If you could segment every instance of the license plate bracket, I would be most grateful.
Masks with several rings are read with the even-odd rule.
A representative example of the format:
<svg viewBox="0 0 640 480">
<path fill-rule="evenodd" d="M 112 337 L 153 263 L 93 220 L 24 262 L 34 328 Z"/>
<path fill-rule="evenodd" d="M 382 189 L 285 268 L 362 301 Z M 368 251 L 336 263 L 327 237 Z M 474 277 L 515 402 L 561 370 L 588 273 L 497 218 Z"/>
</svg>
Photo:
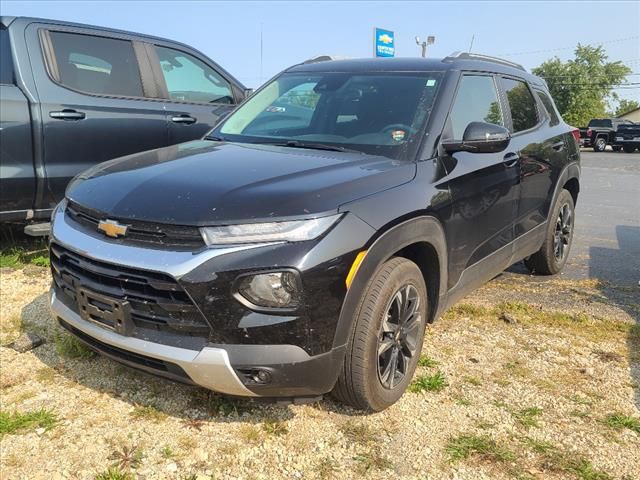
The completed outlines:
<svg viewBox="0 0 640 480">
<path fill-rule="evenodd" d="M 131 307 L 128 301 L 124 301 L 117 299 L 83 288 L 78 288 L 77 301 L 80 314 L 82 318 L 98 325 L 115 331 L 123 335 L 131 335 L 133 327 L 130 316 Z"/>
</svg>

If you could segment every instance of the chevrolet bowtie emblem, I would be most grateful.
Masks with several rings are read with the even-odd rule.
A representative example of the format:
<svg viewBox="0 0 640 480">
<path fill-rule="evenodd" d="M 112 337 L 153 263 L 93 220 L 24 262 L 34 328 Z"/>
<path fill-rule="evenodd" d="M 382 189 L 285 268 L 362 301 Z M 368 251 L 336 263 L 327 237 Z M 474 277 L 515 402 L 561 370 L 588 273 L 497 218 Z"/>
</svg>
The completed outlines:
<svg viewBox="0 0 640 480">
<path fill-rule="evenodd" d="M 99 222 L 98 229 L 104 233 L 108 236 L 115 238 L 126 235 L 128 229 L 128 225 L 122 225 L 116 221 L 107 219 Z"/>
</svg>

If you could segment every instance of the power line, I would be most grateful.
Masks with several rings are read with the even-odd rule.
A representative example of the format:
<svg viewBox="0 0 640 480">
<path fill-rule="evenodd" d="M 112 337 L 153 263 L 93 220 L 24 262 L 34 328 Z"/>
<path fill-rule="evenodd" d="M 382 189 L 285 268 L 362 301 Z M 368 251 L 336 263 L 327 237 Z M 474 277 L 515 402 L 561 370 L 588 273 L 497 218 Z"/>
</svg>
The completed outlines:
<svg viewBox="0 0 640 480">
<path fill-rule="evenodd" d="M 561 47 L 550 49 L 545 49 L 539 50 L 508 53 L 499 54 L 498 56 L 513 56 L 534 54 L 560 51 L 572 49 L 576 49 L 576 45 L 568 47 Z M 592 42 L 599 45 L 604 44 L 616 43 L 625 41 L 634 40 L 640 38 L 637 34 L 633 36 L 597 42 Z"/>
</svg>

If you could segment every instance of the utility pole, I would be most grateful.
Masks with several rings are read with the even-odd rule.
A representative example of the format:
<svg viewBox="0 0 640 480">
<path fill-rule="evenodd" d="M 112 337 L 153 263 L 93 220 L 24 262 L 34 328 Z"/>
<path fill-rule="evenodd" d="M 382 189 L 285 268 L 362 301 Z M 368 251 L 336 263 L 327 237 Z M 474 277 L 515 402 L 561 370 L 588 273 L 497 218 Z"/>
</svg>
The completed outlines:
<svg viewBox="0 0 640 480">
<path fill-rule="evenodd" d="M 427 53 L 427 46 L 435 43 L 435 36 L 428 36 L 426 41 L 421 42 L 420 37 L 416 36 L 415 39 L 417 45 L 421 47 L 421 54 L 422 58 L 425 58 Z"/>
<path fill-rule="evenodd" d="M 259 83 L 262 84 L 263 80 L 263 23 L 261 23 L 260 26 L 260 74 Z"/>
</svg>

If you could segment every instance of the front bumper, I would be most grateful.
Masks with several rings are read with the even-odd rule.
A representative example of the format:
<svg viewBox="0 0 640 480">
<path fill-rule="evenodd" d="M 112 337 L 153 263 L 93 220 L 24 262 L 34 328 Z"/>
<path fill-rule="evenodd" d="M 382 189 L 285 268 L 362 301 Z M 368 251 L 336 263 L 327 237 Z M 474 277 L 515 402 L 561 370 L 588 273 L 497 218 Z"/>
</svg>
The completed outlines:
<svg viewBox="0 0 640 480">
<path fill-rule="evenodd" d="M 239 396 L 253 396 L 257 395 L 244 386 L 231 366 L 227 352 L 219 348 L 206 347 L 199 351 L 158 344 L 135 338 L 123 336 L 93 324 L 83 319 L 58 299 L 52 289 L 50 293 L 51 310 L 54 316 L 63 322 L 63 326 L 93 348 L 115 359 L 139 368 L 162 375 L 164 368 L 158 368 L 157 365 L 165 365 L 167 377 L 179 380 L 180 374 L 170 366 L 177 366 L 187 375 L 187 379 L 200 386 L 222 393 Z M 131 352 L 138 355 L 127 357 L 117 355 L 118 351 Z M 155 365 L 147 359 L 159 361 Z M 138 361 L 127 360 L 135 357 Z"/>
</svg>

